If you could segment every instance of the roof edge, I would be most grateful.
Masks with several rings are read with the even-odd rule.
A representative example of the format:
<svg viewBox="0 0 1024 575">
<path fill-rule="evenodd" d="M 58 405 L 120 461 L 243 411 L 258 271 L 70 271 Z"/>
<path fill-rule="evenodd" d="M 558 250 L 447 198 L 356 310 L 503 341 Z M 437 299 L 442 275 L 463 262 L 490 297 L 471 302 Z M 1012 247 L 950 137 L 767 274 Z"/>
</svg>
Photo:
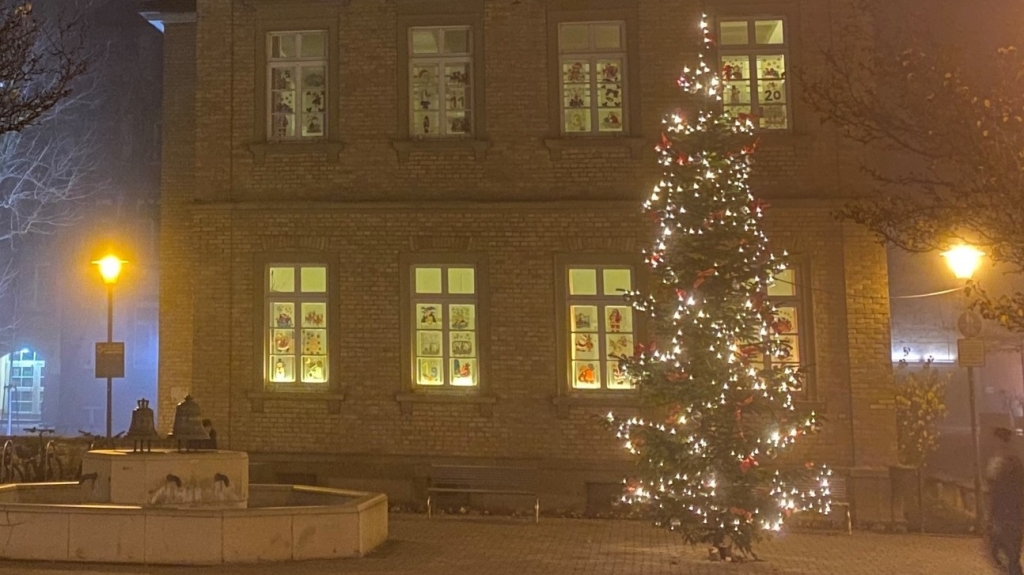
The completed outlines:
<svg viewBox="0 0 1024 575">
<path fill-rule="evenodd" d="M 167 24 L 194 23 L 196 19 L 196 0 L 149 0 L 140 6 L 139 14 L 162 33 Z"/>
</svg>

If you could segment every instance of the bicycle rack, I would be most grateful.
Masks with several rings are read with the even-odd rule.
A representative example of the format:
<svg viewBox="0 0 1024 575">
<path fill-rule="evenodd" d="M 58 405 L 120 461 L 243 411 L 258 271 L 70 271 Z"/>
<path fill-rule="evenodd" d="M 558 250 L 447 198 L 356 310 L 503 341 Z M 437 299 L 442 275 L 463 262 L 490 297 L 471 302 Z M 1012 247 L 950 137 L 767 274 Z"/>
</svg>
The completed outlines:
<svg viewBox="0 0 1024 575">
<path fill-rule="evenodd" d="M 0 484 L 8 483 L 13 481 L 14 469 L 14 444 L 12 440 L 7 440 L 0 451 Z"/>
<path fill-rule="evenodd" d="M 56 444 L 55 440 L 49 440 L 45 446 L 43 456 L 44 457 L 43 466 L 44 474 L 43 481 L 59 481 L 61 477 L 54 477 L 54 471 L 53 464 L 56 460 L 57 454 Z"/>
</svg>

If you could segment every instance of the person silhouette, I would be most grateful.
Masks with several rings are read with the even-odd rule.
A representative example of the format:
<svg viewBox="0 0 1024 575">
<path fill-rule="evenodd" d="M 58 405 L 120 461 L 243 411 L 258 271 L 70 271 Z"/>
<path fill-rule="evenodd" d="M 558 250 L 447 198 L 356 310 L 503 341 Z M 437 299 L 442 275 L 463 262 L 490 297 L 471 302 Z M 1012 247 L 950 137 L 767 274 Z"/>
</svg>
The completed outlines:
<svg viewBox="0 0 1024 575">
<path fill-rule="evenodd" d="M 996 439 L 996 452 L 990 461 L 987 469 L 989 509 L 989 548 L 992 558 L 1001 570 L 1008 575 L 1024 575 L 1020 561 L 1022 541 L 1022 529 L 1024 529 L 1024 465 L 1012 450 L 1013 431 L 1005 428 L 998 428 L 993 432 Z"/>
</svg>

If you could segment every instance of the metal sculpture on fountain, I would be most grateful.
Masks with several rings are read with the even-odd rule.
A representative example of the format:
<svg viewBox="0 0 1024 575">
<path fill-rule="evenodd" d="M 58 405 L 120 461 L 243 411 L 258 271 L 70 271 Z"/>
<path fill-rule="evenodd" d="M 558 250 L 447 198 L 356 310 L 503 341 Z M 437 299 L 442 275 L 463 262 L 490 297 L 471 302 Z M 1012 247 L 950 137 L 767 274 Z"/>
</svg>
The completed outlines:
<svg viewBox="0 0 1024 575">
<path fill-rule="evenodd" d="M 197 442 L 208 441 L 210 436 L 202 424 L 201 411 L 199 406 L 189 394 L 176 408 L 172 437 L 177 443 L 179 450 L 195 450 Z"/>
<path fill-rule="evenodd" d="M 133 409 L 131 423 L 126 438 L 133 440 L 133 452 L 146 451 L 151 451 L 151 445 L 152 441 L 158 441 L 162 439 L 156 429 L 155 424 L 154 412 L 149 406 L 149 401 L 145 399 L 139 399 L 135 411 Z"/>
</svg>

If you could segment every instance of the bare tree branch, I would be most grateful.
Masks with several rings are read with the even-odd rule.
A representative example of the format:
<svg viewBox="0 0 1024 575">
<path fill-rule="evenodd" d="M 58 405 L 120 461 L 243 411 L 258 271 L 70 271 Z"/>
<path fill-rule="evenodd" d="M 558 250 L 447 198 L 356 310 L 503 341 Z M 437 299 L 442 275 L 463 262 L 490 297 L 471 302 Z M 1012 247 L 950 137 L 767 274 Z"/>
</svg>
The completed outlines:
<svg viewBox="0 0 1024 575">
<path fill-rule="evenodd" d="M 49 22 L 43 22 L 35 14 L 32 3 L 27 0 L 0 0 L 0 105 L 0 136 L 9 132 L 19 132 L 35 122 L 72 93 L 74 81 L 87 71 L 87 61 L 84 54 L 84 20 L 73 11 L 62 11 L 58 17 Z"/>
<path fill-rule="evenodd" d="M 922 252 L 945 248 L 960 241 L 981 244 L 994 261 L 1007 263 L 1017 272 L 1024 272 L 1024 59 L 1015 47 L 1005 47 L 992 54 L 991 66 L 983 69 L 975 57 L 969 70 L 961 69 L 962 57 L 948 42 L 888 29 L 883 33 L 845 27 L 843 36 L 863 39 L 824 49 L 825 71 L 822 75 L 800 74 L 806 102 L 821 116 L 823 123 L 834 124 L 848 139 L 865 145 L 872 154 L 862 167 L 875 188 L 847 206 L 837 215 L 863 224 L 878 234 L 883 241 L 909 251 Z M 1024 295 L 995 299 L 975 285 L 976 309 L 1014 331 L 1024 331 Z M 882 3 L 866 0 L 859 10 L 880 27 L 886 24 L 878 20 Z"/>
</svg>

